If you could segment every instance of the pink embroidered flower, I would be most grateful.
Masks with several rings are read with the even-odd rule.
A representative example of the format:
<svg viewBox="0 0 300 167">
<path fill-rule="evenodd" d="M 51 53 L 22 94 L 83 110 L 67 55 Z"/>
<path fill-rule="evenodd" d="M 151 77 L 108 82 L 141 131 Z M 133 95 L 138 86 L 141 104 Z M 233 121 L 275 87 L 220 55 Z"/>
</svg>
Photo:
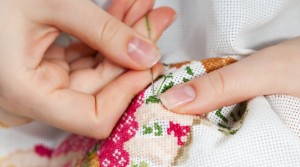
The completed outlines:
<svg viewBox="0 0 300 167">
<path fill-rule="evenodd" d="M 84 154 L 94 146 L 97 142 L 97 140 L 81 136 L 73 134 L 72 134 L 62 142 L 54 152 L 53 155 L 55 156 L 59 156 L 62 154 L 66 154 L 70 152 L 81 152 Z"/>
<path fill-rule="evenodd" d="M 35 153 L 37 153 L 39 156 L 44 157 L 44 156 L 48 158 L 51 158 L 51 156 L 53 152 L 53 150 L 43 145 L 36 145 L 34 149 Z"/>
<path fill-rule="evenodd" d="M 190 126 L 182 126 L 179 124 L 173 123 L 171 120 L 170 125 L 170 126 L 167 130 L 168 135 L 174 135 L 172 136 L 177 137 L 177 144 L 181 146 L 183 146 L 185 143 L 190 132 L 191 128 Z"/>
<path fill-rule="evenodd" d="M 125 151 L 123 147 L 124 143 L 131 139 L 131 138 L 135 136 L 138 129 L 138 123 L 135 118 L 134 114 L 139 107 L 143 104 L 144 91 L 138 95 L 133 101 L 120 120 L 113 131 L 110 137 L 102 142 L 102 146 L 98 152 L 98 155 L 100 159 L 101 164 L 100 166 L 108 167 L 110 166 L 119 167 L 123 167 L 128 165 L 130 161 L 129 153 Z"/>
</svg>

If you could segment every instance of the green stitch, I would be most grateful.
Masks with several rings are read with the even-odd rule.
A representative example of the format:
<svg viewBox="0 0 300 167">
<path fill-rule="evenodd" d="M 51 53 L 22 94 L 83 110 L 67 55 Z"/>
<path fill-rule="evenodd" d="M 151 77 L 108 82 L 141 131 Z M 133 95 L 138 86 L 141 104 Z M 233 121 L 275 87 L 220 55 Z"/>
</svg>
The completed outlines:
<svg viewBox="0 0 300 167">
<path fill-rule="evenodd" d="M 223 108 L 219 108 L 221 109 L 217 110 L 215 114 L 222 120 L 226 123 L 228 123 L 228 119 L 223 115 L 222 114 L 221 112 Z"/>
<path fill-rule="evenodd" d="M 99 150 L 100 144 L 98 143 L 91 149 L 93 150 L 88 151 L 86 156 L 89 157 L 90 157 L 94 154 L 93 153 L 97 152 L 98 148 Z"/>
<path fill-rule="evenodd" d="M 237 129 L 229 130 L 227 131 L 220 129 L 218 129 L 218 130 L 226 135 L 233 135 L 239 130 Z"/>
<path fill-rule="evenodd" d="M 135 162 L 132 162 L 130 166 L 133 167 L 138 167 L 138 164 L 135 164 Z"/>
<path fill-rule="evenodd" d="M 141 167 L 149 167 L 149 166 L 145 161 L 141 161 L 139 165 Z"/>
<path fill-rule="evenodd" d="M 168 78 L 173 78 L 173 73 L 171 73 L 166 76 Z"/>
<path fill-rule="evenodd" d="M 159 103 L 160 101 L 160 99 L 156 96 L 158 95 L 152 95 L 154 96 L 149 96 L 146 100 L 146 104 L 153 103 Z"/>
<path fill-rule="evenodd" d="M 188 74 L 192 76 L 194 76 L 194 72 L 193 71 L 190 67 L 191 66 L 187 66 L 185 69 Z"/>
<path fill-rule="evenodd" d="M 218 126 L 225 129 L 230 130 L 231 130 L 231 128 L 220 123 L 218 123 Z"/>
<path fill-rule="evenodd" d="M 145 125 L 143 125 L 143 130 L 144 128 L 143 135 L 150 134 L 153 132 L 153 128 L 152 127 L 148 127 Z"/>
<path fill-rule="evenodd" d="M 173 78 L 173 74 L 171 73 L 166 76 L 165 75 L 163 76 L 164 78 L 158 90 L 157 95 L 158 95 L 162 88 L 162 87 L 168 78 Z"/>
<path fill-rule="evenodd" d="M 184 82 L 188 82 L 190 80 L 184 77 L 182 80 Z"/>
<path fill-rule="evenodd" d="M 130 166 L 133 167 L 149 167 L 149 165 L 144 161 L 142 161 L 138 164 L 137 164 L 134 162 L 132 162 Z"/>
<path fill-rule="evenodd" d="M 149 96 L 146 100 L 146 104 L 153 103 L 159 103 L 160 101 L 159 97 L 158 99 L 158 95 L 160 92 L 162 93 L 164 92 L 161 92 L 162 89 L 162 87 L 165 92 L 168 88 L 168 87 L 172 87 L 174 85 L 174 81 L 173 84 L 173 85 L 164 86 L 163 88 L 163 86 L 167 79 L 168 78 L 173 78 L 173 74 L 171 72 L 170 74 L 166 76 L 164 75 L 161 76 L 164 78 L 156 94 L 156 95 Z"/>
<path fill-rule="evenodd" d="M 174 82 L 172 80 L 168 85 L 164 85 L 164 86 L 161 92 L 162 93 L 166 92 L 166 91 L 174 86 Z"/>
<path fill-rule="evenodd" d="M 233 129 L 224 125 L 220 123 L 218 123 L 218 126 L 224 129 L 218 129 L 218 130 L 226 135 L 233 135 L 239 130 L 237 129 Z"/>
<path fill-rule="evenodd" d="M 156 131 L 155 134 L 155 136 L 162 136 L 162 125 L 161 127 L 158 123 L 154 123 L 154 127 Z"/>
</svg>

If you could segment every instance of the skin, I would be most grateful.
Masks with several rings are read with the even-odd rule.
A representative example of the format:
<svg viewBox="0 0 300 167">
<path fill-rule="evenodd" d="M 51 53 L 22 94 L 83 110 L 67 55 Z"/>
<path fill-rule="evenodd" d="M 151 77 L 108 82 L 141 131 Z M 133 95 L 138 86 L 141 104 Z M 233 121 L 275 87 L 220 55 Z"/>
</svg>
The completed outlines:
<svg viewBox="0 0 300 167">
<path fill-rule="evenodd" d="M 166 92 L 170 94 L 175 89 L 184 87 L 188 85 L 193 87 L 196 94 L 196 98 L 189 102 L 179 105 L 171 110 L 177 113 L 192 114 L 203 114 L 215 110 L 224 106 L 235 104 L 252 98 L 258 96 L 276 94 L 285 94 L 297 97 L 300 97 L 300 72 L 299 68 L 300 60 L 300 38 L 298 37 L 261 50 L 237 62 L 203 76 L 171 89 Z"/>
<path fill-rule="evenodd" d="M 154 1 L 150 0 L 145 3 L 133 1 L 126 1 L 126 5 L 113 1 L 107 13 L 90 1 L 76 0 L 32 0 L 28 1 L 2 0 L 0 4 L 1 21 L 0 48 L 0 121 L 11 126 L 27 123 L 33 119 L 42 121 L 64 130 L 83 135 L 100 139 L 107 137 L 122 114 L 130 103 L 132 98 L 151 82 L 150 70 L 131 60 L 123 54 L 127 47 L 128 41 L 133 38 L 138 38 L 155 47 L 153 43 L 159 38 L 161 34 L 171 23 L 175 17 L 175 12 L 169 8 L 152 9 Z M 54 40 L 59 36 L 62 31 L 75 36 L 81 40 L 65 48 L 54 44 Z M 153 41 L 148 40 L 145 19 L 145 13 L 149 13 L 152 28 Z M 162 72 L 162 65 L 156 64 L 153 68 L 154 78 Z M 100 54 L 94 56 L 99 50 Z"/>
</svg>

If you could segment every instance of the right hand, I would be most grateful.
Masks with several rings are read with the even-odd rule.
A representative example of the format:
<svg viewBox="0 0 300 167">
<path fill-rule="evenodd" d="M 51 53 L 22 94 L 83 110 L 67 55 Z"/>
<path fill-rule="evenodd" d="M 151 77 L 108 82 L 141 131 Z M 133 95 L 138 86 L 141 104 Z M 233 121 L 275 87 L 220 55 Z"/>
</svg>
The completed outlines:
<svg viewBox="0 0 300 167">
<path fill-rule="evenodd" d="M 149 4 L 138 9 L 131 5 L 131 7 L 116 12 L 112 9 L 126 7 L 114 2 L 110 8 L 111 14 L 121 16 L 122 21 L 129 22 L 138 33 L 105 12 L 90 1 L 70 0 L 46 0 L 42 1 L 38 0 L 23 1 L 11 0 L 2 0 L 0 4 L 1 18 L 0 47 L 0 121 L 9 124 L 8 118 L 14 120 L 15 115 L 18 121 L 34 119 L 46 122 L 59 128 L 79 134 L 100 139 L 107 137 L 133 97 L 150 83 L 151 79 L 149 70 L 139 71 L 126 71 L 118 65 L 133 69 L 147 69 L 157 62 L 159 58 L 158 50 L 147 37 L 144 14 L 153 7 Z M 78 61 L 90 57 L 91 49 L 81 44 L 77 47 L 71 46 L 66 49 L 53 44 L 54 40 L 58 37 L 61 31 L 66 32 L 73 35 L 101 53 L 106 59 L 95 65 Z M 167 7 L 150 11 L 153 39 L 157 39 L 173 20 L 174 12 Z M 162 69 L 161 65 L 154 65 L 154 75 L 158 76 Z M 89 85 L 81 86 L 83 79 L 90 83 L 91 79 L 102 78 Z M 87 86 L 94 87 L 86 91 Z M 73 60 L 74 55 L 81 55 Z M 85 58 L 82 54 L 89 55 Z M 143 8 L 147 11 L 139 11 Z"/>
</svg>

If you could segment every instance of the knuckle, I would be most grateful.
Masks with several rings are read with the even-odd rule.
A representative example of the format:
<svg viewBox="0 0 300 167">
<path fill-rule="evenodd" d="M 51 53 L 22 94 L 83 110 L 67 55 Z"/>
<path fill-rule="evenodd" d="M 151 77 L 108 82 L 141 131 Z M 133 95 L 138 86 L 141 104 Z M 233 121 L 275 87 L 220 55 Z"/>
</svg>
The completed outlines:
<svg viewBox="0 0 300 167">
<path fill-rule="evenodd" d="M 91 136 L 96 139 L 103 140 L 101 139 L 105 139 L 109 137 L 112 131 L 113 127 L 110 126 L 108 122 L 107 125 L 105 122 L 101 120 L 102 121 L 100 121 L 94 125 L 93 129 Z"/>
<path fill-rule="evenodd" d="M 100 35 L 100 44 L 105 47 L 106 46 L 110 46 L 110 45 L 120 30 L 121 24 L 117 19 L 112 17 L 113 18 L 108 19 L 104 25 L 101 31 Z"/>
<path fill-rule="evenodd" d="M 212 88 L 213 92 L 215 96 L 216 97 L 220 97 L 224 94 L 225 86 L 224 77 L 222 73 L 218 70 L 217 70 L 215 71 L 214 71 L 206 75 L 207 78 L 209 83 Z"/>
</svg>

